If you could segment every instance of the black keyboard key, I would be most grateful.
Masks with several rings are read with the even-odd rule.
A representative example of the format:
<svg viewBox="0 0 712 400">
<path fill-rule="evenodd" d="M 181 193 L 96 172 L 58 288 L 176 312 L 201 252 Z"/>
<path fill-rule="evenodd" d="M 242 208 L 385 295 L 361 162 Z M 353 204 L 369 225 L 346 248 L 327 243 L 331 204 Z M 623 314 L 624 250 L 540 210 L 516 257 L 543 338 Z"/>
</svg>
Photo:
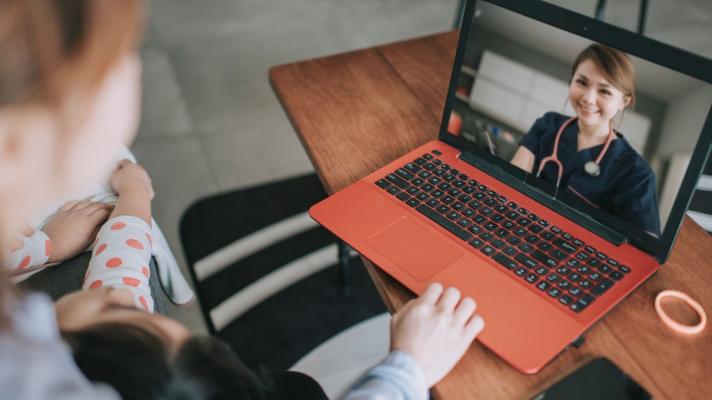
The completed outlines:
<svg viewBox="0 0 712 400">
<path fill-rule="evenodd" d="M 496 235 L 501 238 L 506 238 L 508 234 L 508 231 L 504 229 L 500 228 L 501 229 L 497 229 L 495 232 Z"/>
<path fill-rule="evenodd" d="M 610 258 L 607 261 L 608 264 L 615 267 L 619 265 L 619 262 L 617 260 Z"/>
<path fill-rule="evenodd" d="M 411 207 L 416 207 L 419 203 L 416 199 L 412 198 L 408 200 L 405 203 Z"/>
<path fill-rule="evenodd" d="M 469 208 L 465 208 L 465 209 L 461 211 L 463 215 L 464 215 L 469 218 L 470 216 L 471 218 L 474 214 L 474 211 Z"/>
<path fill-rule="evenodd" d="M 466 204 L 471 201 L 471 197 L 470 196 L 466 194 L 463 194 L 458 197 L 458 200 Z"/>
<path fill-rule="evenodd" d="M 489 245 L 485 245 L 479 250 L 482 252 L 486 255 L 489 256 L 495 252 L 496 250 L 492 247 Z"/>
<path fill-rule="evenodd" d="M 376 181 L 376 185 L 384 189 L 386 189 L 391 186 L 391 183 L 384 179 L 378 179 L 380 180 Z"/>
<path fill-rule="evenodd" d="M 593 285 L 590 281 L 584 280 L 583 280 L 578 283 L 580 287 L 584 288 L 585 289 L 590 289 Z"/>
<path fill-rule="evenodd" d="M 529 253 L 533 248 L 532 246 L 525 242 L 524 242 L 517 246 L 521 251 L 525 253 Z"/>
<path fill-rule="evenodd" d="M 564 305 L 568 305 L 572 303 L 574 299 L 567 295 L 561 295 L 563 296 L 559 297 L 559 302 Z"/>
<path fill-rule="evenodd" d="M 554 246 L 547 242 L 542 242 L 537 245 L 537 247 L 540 249 L 544 251 L 547 251 L 554 247 Z"/>
<path fill-rule="evenodd" d="M 534 272 L 540 276 L 542 276 L 548 273 L 548 270 L 544 267 L 538 267 Z"/>
<path fill-rule="evenodd" d="M 593 272 L 588 275 L 588 277 L 589 279 L 595 282 L 600 280 L 602 278 L 600 274 L 596 272 Z"/>
<path fill-rule="evenodd" d="M 425 182 L 420 178 L 416 178 L 411 181 L 412 184 L 419 186 L 423 185 Z"/>
<path fill-rule="evenodd" d="M 604 274 L 608 274 L 615 270 L 613 270 L 613 268 L 608 265 L 604 264 L 603 264 L 598 267 L 598 269 L 599 271 Z"/>
<path fill-rule="evenodd" d="M 462 210 L 465 206 L 465 205 L 459 202 L 458 202 L 454 204 L 453 203 L 452 208 L 458 211 Z"/>
<path fill-rule="evenodd" d="M 547 282 L 545 281 L 541 281 L 537 286 L 538 289 L 542 291 L 544 291 L 548 289 L 551 285 Z"/>
<path fill-rule="evenodd" d="M 526 269 L 522 268 L 518 268 L 515 272 L 518 276 L 522 276 L 526 275 L 527 271 Z"/>
<path fill-rule="evenodd" d="M 442 214 L 446 214 L 450 209 L 450 208 L 444 205 L 441 205 L 436 208 L 436 209 L 438 213 Z"/>
<path fill-rule="evenodd" d="M 555 226 L 553 226 L 549 229 L 552 231 L 557 234 L 560 234 L 562 231 L 559 227 Z"/>
<path fill-rule="evenodd" d="M 476 238 L 469 242 L 469 244 L 473 247 L 476 248 L 476 249 L 481 247 L 484 243 L 483 241 L 477 238 Z"/>
<path fill-rule="evenodd" d="M 447 212 L 446 217 L 451 220 L 455 220 L 459 218 L 460 216 L 460 214 L 454 211 L 452 211 L 448 213 Z"/>
<path fill-rule="evenodd" d="M 496 222 L 499 222 L 503 220 L 505 218 L 500 214 L 495 214 L 491 216 L 491 219 Z"/>
<path fill-rule="evenodd" d="M 516 256 L 515 255 L 515 260 L 519 262 L 522 265 L 528 268 L 534 268 L 538 265 L 537 264 L 534 260 L 528 257 L 525 254 L 521 253 Z"/>
<path fill-rule="evenodd" d="M 438 150 L 432 150 L 432 153 L 439 156 L 442 155 L 442 152 Z"/>
<path fill-rule="evenodd" d="M 386 179 L 396 185 L 402 189 L 407 189 L 410 185 L 408 182 L 394 174 L 390 174 L 388 175 L 387 175 Z"/>
<path fill-rule="evenodd" d="M 427 193 L 421 192 L 415 196 L 420 201 L 425 201 L 430 199 Z"/>
<path fill-rule="evenodd" d="M 555 238 L 555 235 L 548 231 L 541 233 L 541 237 L 545 240 L 551 240 Z"/>
<path fill-rule="evenodd" d="M 531 232 L 536 233 L 538 233 L 542 231 L 544 228 L 539 225 L 532 225 L 528 228 Z"/>
<path fill-rule="evenodd" d="M 443 178 L 447 181 L 449 182 L 454 180 L 456 177 L 455 175 L 449 174 L 445 174 Z"/>
<path fill-rule="evenodd" d="M 517 204 L 513 202 L 510 202 L 506 205 L 509 206 L 511 208 L 516 210 L 518 207 L 518 205 Z"/>
<path fill-rule="evenodd" d="M 533 274 L 530 274 L 525 278 L 527 282 L 531 283 L 535 283 L 538 279 L 537 275 Z"/>
<path fill-rule="evenodd" d="M 516 246 L 517 245 L 521 242 L 521 241 L 522 240 L 515 236 L 510 236 L 505 240 L 509 243 Z"/>
<path fill-rule="evenodd" d="M 560 238 L 557 238 L 553 240 L 553 244 L 567 253 L 570 254 L 576 251 L 576 248 L 567 242 Z"/>
<path fill-rule="evenodd" d="M 506 220 L 501 223 L 501 225 L 502 227 L 509 230 L 513 229 L 515 227 L 513 222 L 509 220 Z"/>
<path fill-rule="evenodd" d="M 473 234 L 477 234 L 481 232 L 481 228 L 479 226 L 475 225 L 468 227 L 468 231 L 472 232 Z"/>
<path fill-rule="evenodd" d="M 623 274 L 617 271 L 613 271 L 609 276 L 613 279 L 617 281 L 622 279 L 624 276 Z"/>
<path fill-rule="evenodd" d="M 394 186 L 392 186 L 386 190 L 388 191 L 387 192 L 393 195 L 395 195 L 401 192 L 398 187 Z"/>
<path fill-rule="evenodd" d="M 460 228 L 457 224 L 453 223 L 444 217 L 433 210 L 429 208 L 424 205 L 420 205 L 415 209 L 437 224 L 441 226 L 459 238 L 463 240 L 469 240 L 472 236 L 470 233 Z"/>
<path fill-rule="evenodd" d="M 413 162 L 416 164 L 420 166 L 424 165 L 427 161 L 423 158 L 418 158 Z"/>
<path fill-rule="evenodd" d="M 516 223 L 522 226 L 526 226 L 530 224 L 531 222 L 532 221 L 527 218 L 524 217 L 517 219 Z"/>
<path fill-rule="evenodd" d="M 568 281 L 564 280 L 563 280 L 556 285 L 561 289 L 567 289 L 573 285 Z"/>
<path fill-rule="evenodd" d="M 513 220 L 517 219 L 519 216 L 519 214 L 514 211 L 511 211 L 505 214 L 508 218 L 509 218 Z"/>
<path fill-rule="evenodd" d="M 512 260 L 501 253 L 497 253 L 499 254 L 494 255 L 493 259 L 506 268 L 510 270 L 512 270 L 518 267 L 518 265 Z"/>
<path fill-rule="evenodd" d="M 487 207 L 483 207 L 478 211 L 482 214 L 486 216 L 488 216 L 493 213 L 492 209 L 491 209 Z"/>
<path fill-rule="evenodd" d="M 574 259 L 571 259 L 566 262 L 566 265 L 572 268 L 577 268 L 579 265 L 580 267 L 580 262 L 578 260 Z"/>
<path fill-rule="evenodd" d="M 538 224 L 544 227 L 545 227 L 549 226 L 549 222 L 545 220 L 541 219 L 543 220 L 538 221 Z"/>
<path fill-rule="evenodd" d="M 407 192 L 401 192 L 396 196 L 399 200 L 404 201 L 406 201 L 411 198 L 410 197 Z"/>
<path fill-rule="evenodd" d="M 495 239 L 490 242 L 490 244 L 494 247 L 498 249 L 502 249 L 506 244 L 505 242 L 499 239 Z"/>
<path fill-rule="evenodd" d="M 444 163 L 443 164 L 439 166 L 444 170 L 449 170 L 451 168 L 448 164 Z"/>
<path fill-rule="evenodd" d="M 419 187 L 415 186 L 411 186 L 411 187 L 407 189 L 407 192 L 412 195 L 414 195 L 419 192 Z"/>
<path fill-rule="evenodd" d="M 556 288 L 552 288 L 547 292 L 549 296 L 553 298 L 557 298 L 560 294 L 561 293 L 559 289 Z"/>
<path fill-rule="evenodd" d="M 554 273 L 550 273 L 552 274 L 548 275 L 546 279 L 551 282 L 556 282 L 560 280 L 561 278 L 560 276 Z"/>
<path fill-rule="evenodd" d="M 564 232 L 562 232 L 561 235 L 564 239 L 569 240 L 571 240 L 573 238 L 571 234 Z"/>
<path fill-rule="evenodd" d="M 433 199 L 428 199 L 430 200 L 427 200 L 426 204 L 432 208 L 436 208 L 438 206 L 439 202 L 437 200 Z"/>
<path fill-rule="evenodd" d="M 529 235 L 525 240 L 530 243 L 533 244 L 537 243 L 539 240 L 539 238 L 538 237 L 534 235 Z"/>
<path fill-rule="evenodd" d="M 416 173 L 421 170 L 421 167 L 413 163 L 409 163 L 405 165 L 405 168 L 409 171 L 413 173 Z"/>
<path fill-rule="evenodd" d="M 620 271 L 627 274 L 628 273 L 631 271 L 628 267 L 624 265 L 620 265 L 619 268 Z"/>
<path fill-rule="evenodd" d="M 565 276 L 572 272 L 572 271 L 565 267 L 560 267 L 556 269 L 557 273 L 563 276 Z"/>
<path fill-rule="evenodd" d="M 590 258 L 587 263 L 591 266 L 593 267 L 597 267 L 601 265 L 601 261 L 598 259 L 594 258 Z"/>
<path fill-rule="evenodd" d="M 537 250 L 534 250 L 531 254 L 533 258 L 541 262 L 541 263 L 550 267 L 555 267 L 559 264 L 558 263 L 557 261 L 551 258 L 546 254 Z"/>
<path fill-rule="evenodd" d="M 590 270 L 590 269 L 588 266 L 582 265 L 578 267 L 577 266 L 576 271 L 583 274 L 587 274 Z"/>
<path fill-rule="evenodd" d="M 492 222 L 487 222 L 484 226 L 484 228 L 490 231 L 494 231 L 499 226 Z"/>
<path fill-rule="evenodd" d="M 597 250 L 591 246 L 586 246 L 585 249 L 587 252 L 592 254 L 597 252 Z"/>
<path fill-rule="evenodd" d="M 443 191 L 447 191 L 451 186 L 450 184 L 446 182 L 443 182 L 438 185 L 438 188 Z"/>
<path fill-rule="evenodd" d="M 433 185 L 437 185 L 441 183 L 442 182 L 440 178 L 436 177 L 431 177 L 433 178 L 428 179 L 428 183 Z"/>
<path fill-rule="evenodd" d="M 486 218 L 483 216 L 479 214 L 478 214 L 471 218 L 476 223 L 481 225 L 485 223 L 486 222 Z"/>
<path fill-rule="evenodd" d="M 517 228 L 513 230 L 512 229 L 512 233 L 516 235 L 521 237 L 527 234 L 527 231 L 522 228 Z"/>
<path fill-rule="evenodd" d="M 445 172 L 445 171 L 439 168 L 437 168 L 432 171 L 434 175 L 438 176 L 442 176 Z"/>
<path fill-rule="evenodd" d="M 529 211 L 525 208 L 521 207 L 516 210 L 520 213 L 520 214 L 525 215 L 529 214 Z"/>
<path fill-rule="evenodd" d="M 574 287 L 571 287 L 568 291 L 570 294 L 576 297 L 580 296 L 583 292 L 582 291 L 579 287 Z"/>
<path fill-rule="evenodd" d="M 579 247 L 583 246 L 584 244 L 585 243 L 578 239 L 574 239 L 572 242 L 574 246 Z"/>
<path fill-rule="evenodd" d="M 457 224 L 464 228 L 466 228 L 473 224 L 472 223 L 470 220 L 464 218 L 457 221 Z"/>
<path fill-rule="evenodd" d="M 470 202 L 469 201 L 468 206 L 471 208 L 476 210 L 480 208 L 483 205 L 478 201 L 474 200 Z"/>
<path fill-rule="evenodd" d="M 431 194 L 432 196 L 436 198 L 440 198 L 444 193 L 438 189 L 437 189 L 431 192 Z"/>
<path fill-rule="evenodd" d="M 591 293 L 595 295 L 596 296 L 600 296 L 613 286 L 614 282 L 610 280 L 605 279 L 597 283 L 591 290 Z"/>
<path fill-rule="evenodd" d="M 440 165 L 442 164 L 442 161 L 438 159 L 434 159 L 433 161 L 432 159 L 432 163 L 439 166 Z"/>
<path fill-rule="evenodd" d="M 572 273 L 568 278 L 570 281 L 577 282 L 581 279 L 581 275 L 580 275 L 577 273 Z"/>
<path fill-rule="evenodd" d="M 580 252 L 576 254 L 576 258 L 580 260 L 584 260 L 584 261 L 588 259 L 589 257 L 590 256 L 586 253 L 584 252 Z"/>
<path fill-rule="evenodd" d="M 431 155 L 426 153 L 425 155 L 424 153 L 422 157 L 426 159 L 427 160 L 432 160 L 434 157 Z"/>
<path fill-rule="evenodd" d="M 483 230 L 481 234 L 480 232 L 480 238 L 486 241 L 490 241 L 493 237 L 493 236 L 491 233 L 484 231 Z"/>
<path fill-rule="evenodd" d="M 506 246 L 502 251 L 506 254 L 511 257 L 516 255 L 518 252 L 514 247 L 510 246 Z"/>
<path fill-rule="evenodd" d="M 606 260 L 607 258 L 607 257 L 604 253 L 600 252 L 597 252 L 596 254 L 596 258 L 597 257 L 602 260 Z"/>
<path fill-rule="evenodd" d="M 418 173 L 418 176 L 423 179 L 427 179 L 431 177 L 431 173 L 427 171 L 423 170 Z"/>
<path fill-rule="evenodd" d="M 557 249 L 554 249 L 549 252 L 549 255 L 558 260 L 561 261 L 565 260 L 568 256 L 567 254 Z"/>
</svg>

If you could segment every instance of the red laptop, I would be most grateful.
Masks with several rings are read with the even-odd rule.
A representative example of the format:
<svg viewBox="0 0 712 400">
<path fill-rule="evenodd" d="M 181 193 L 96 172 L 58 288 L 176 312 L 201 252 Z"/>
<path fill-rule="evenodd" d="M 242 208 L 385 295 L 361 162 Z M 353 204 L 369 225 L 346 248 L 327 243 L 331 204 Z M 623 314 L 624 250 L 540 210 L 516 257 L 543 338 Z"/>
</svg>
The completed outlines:
<svg viewBox="0 0 712 400">
<path fill-rule="evenodd" d="M 487 325 L 478 340 L 517 369 L 526 373 L 536 373 L 647 279 L 666 261 L 708 155 L 712 138 L 712 64 L 710 60 L 544 2 L 494 0 L 483 2 L 467 1 L 438 141 L 423 145 L 314 206 L 310 211 L 312 217 L 411 290 L 419 294 L 430 282 L 441 282 L 475 298 Z"/>
</svg>

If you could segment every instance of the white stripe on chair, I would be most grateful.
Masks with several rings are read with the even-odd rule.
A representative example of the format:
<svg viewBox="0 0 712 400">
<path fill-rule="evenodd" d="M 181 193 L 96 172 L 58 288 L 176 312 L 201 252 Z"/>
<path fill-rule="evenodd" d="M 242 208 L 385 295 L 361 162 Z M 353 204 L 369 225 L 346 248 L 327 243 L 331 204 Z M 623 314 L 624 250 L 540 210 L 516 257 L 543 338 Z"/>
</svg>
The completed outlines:
<svg viewBox="0 0 712 400">
<path fill-rule="evenodd" d="M 234 294 L 214 308 L 209 313 L 216 330 L 221 330 L 232 321 L 259 303 L 294 283 L 315 273 L 337 262 L 337 244 L 332 244 L 308 254 L 288 264 L 261 278 L 245 288 Z"/>
<path fill-rule="evenodd" d="M 712 233 L 712 216 L 701 212 L 689 210 L 687 213 L 691 218 L 705 230 Z"/>
<path fill-rule="evenodd" d="M 306 212 L 304 212 L 277 222 L 236 241 L 214 252 L 199 260 L 194 264 L 194 268 L 196 275 L 198 281 L 202 281 L 219 272 L 226 267 L 243 258 L 261 250 L 288 237 L 310 229 L 318 225 Z"/>
<path fill-rule="evenodd" d="M 697 190 L 712 191 L 712 176 L 708 175 L 701 175 L 700 177 L 696 188 Z"/>
</svg>

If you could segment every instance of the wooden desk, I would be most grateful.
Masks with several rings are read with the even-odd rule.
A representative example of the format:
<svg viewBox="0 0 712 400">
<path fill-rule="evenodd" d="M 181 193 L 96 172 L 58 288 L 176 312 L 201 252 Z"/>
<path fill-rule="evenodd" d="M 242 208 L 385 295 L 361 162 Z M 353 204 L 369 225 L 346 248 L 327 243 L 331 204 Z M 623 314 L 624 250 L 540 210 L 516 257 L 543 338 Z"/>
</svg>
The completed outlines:
<svg viewBox="0 0 712 400">
<path fill-rule="evenodd" d="M 270 72 L 271 83 L 327 191 L 332 194 L 413 148 L 437 137 L 457 39 L 457 32 L 449 32 L 397 43 L 275 67 Z M 632 295 L 590 330 L 582 347 L 566 351 L 536 375 L 525 375 L 515 370 L 476 342 L 452 373 L 435 388 L 439 399 L 528 399 L 594 357 L 604 356 L 610 359 L 646 388 L 655 398 L 694 399 L 712 396 L 712 329 L 708 326 L 702 334 L 691 337 L 681 336 L 669 330 L 657 319 L 652 301 L 659 291 L 669 288 L 685 291 L 703 304 L 709 312 L 712 299 L 712 239 L 688 217 L 685 222 L 672 255 L 664 267 Z M 414 295 L 407 289 L 366 261 L 368 271 L 390 311 L 396 310 Z"/>
</svg>

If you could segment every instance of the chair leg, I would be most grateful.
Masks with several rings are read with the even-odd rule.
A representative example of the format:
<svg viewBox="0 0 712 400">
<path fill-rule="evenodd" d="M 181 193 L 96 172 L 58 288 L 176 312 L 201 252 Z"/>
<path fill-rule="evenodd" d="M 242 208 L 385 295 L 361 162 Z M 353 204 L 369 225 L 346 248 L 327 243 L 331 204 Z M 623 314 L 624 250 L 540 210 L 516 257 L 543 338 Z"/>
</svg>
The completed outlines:
<svg viewBox="0 0 712 400">
<path fill-rule="evenodd" d="M 338 239 L 337 243 L 338 249 L 338 256 L 340 268 L 340 280 L 342 287 L 342 293 L 344 297 L 351 297 L 353 293 L 353 289 L 351 284 L 350 273 L 350 254 L 351 248 L 344 242 Z"/>
</svg>

